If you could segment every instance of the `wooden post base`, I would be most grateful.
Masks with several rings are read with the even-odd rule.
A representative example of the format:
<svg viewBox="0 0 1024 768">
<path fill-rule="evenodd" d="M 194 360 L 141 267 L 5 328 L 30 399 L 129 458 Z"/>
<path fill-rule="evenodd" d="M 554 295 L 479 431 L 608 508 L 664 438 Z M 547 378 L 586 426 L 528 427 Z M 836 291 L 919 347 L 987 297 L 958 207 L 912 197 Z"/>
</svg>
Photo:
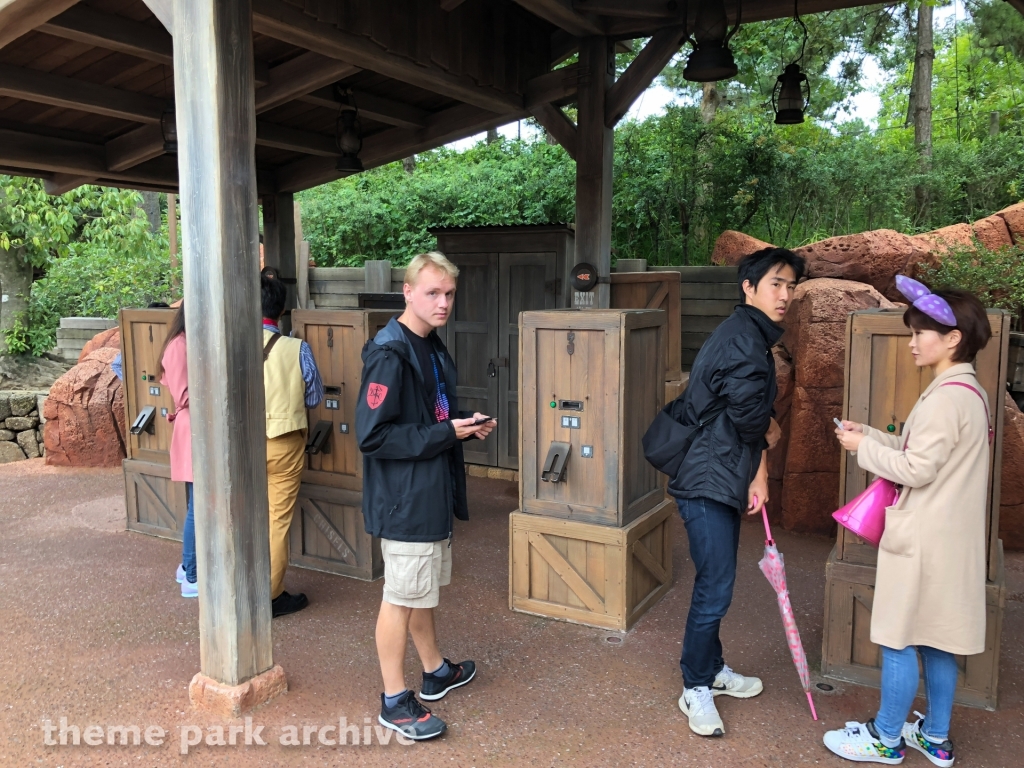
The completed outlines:
<svg viewBox="0 0 1024 768">
<path fill-rule="evenodd" d="M 520 513 L 510 514 L 510 606 L 512 610 L 613 630 L 626 631 L 672 588 L 671 520 L 675 507 L 673 500 L 665 500 L 623 528 Z"/>
<path fill-rule="evenodd" d="M 196 674 L 189 686 L 189 696 L 192 704 L 195 708 L 214 715 L 226 718 L 235 718 L 240 717 L 287 691 L 287 682 L 285 674 L 280 664 L 239 685 L 228 685 L 220 683 L 201 673 Z"/>
</svg>

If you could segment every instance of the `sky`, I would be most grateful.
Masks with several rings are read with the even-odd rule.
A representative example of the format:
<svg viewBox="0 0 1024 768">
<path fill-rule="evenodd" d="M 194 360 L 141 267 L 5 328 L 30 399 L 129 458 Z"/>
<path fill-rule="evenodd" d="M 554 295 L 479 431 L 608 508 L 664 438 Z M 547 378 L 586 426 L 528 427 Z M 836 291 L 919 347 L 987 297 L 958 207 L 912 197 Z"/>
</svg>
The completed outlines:
<svg viewBox="0 0 1024 768">
<path fill-rule="evenodd" d="M 877 125 L 877 116 L 881 106 L 878 92 L 883 84 L 883 73 L 874 57 L 867 57 L 862 68 L 863 91 L 852 98 L 849 108 L 840 112 L 837 119 L 841 121 L 858 118 L 871 126 Z M 662 114 L 669 105 L 679 103 L 679 95 L 662 85 L 653 84 L 634 103 L 624 119 L 643 120 L 650 116 Z M 934 9 L 934 24 L 936 29 L 953 21 L 954 17 L 964 19 L 966 14 L 962 0 L 955 0 L 952 4 Z M 500 127 L 499 132 L 507 138 L 531 138 L 539 132 L 524 120 Z M 482 133 L 453 143 L 447 146 L 460 150 L 468 149 L 486 137 Z M 840 62 L 836 61 L 833 66 L 838 69 Z"/>
</svg>

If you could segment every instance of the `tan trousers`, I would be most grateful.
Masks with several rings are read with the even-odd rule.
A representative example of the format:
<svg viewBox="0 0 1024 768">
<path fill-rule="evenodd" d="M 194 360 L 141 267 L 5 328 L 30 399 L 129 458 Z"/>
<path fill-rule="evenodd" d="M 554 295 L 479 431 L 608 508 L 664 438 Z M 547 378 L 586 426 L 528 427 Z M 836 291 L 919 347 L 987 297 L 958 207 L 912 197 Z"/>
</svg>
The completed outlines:
<svg viewBox="0 0 1024 768">
<path fill-rule="evenodd" d="M 278 437 L 267 439 L 267 452 L 268 496 L 269 501 L 271 593 L 272 600 L 283 592 L 283 582 L 288 563 L 289 547 L 289 533 L 305 463 L 306 430 L 298 430 Z"/>
</svg>

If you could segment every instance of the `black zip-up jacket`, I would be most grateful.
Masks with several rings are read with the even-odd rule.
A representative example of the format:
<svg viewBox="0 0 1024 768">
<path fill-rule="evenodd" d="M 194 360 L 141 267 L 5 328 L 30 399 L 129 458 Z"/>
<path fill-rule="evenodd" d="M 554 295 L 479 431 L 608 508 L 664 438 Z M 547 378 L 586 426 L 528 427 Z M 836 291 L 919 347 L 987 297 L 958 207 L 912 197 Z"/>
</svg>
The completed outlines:
<svg viewBox="0 0 1024 768">
<path fill-rule="evenodd" d="M 686 390 L 673 404 L 672 415 L 682 424 L 695 425 L 724 406 L 724 411 L 696 433 L 696 437 L 668 488 L 669 493 L 677 498 L 708 498 L 742 510 L 748 505 L 748 489 L 759 468 L 762 451 L 768 447 L 765 438 L 773 414 L 777 388 L 774 358 L 771 349 L 783 335 L 783 328 L 758 309 L 749 305 L 738 305 L 731 316 L 711 334 L 696 357 Z"/>
<path fill-rule="evenodd" d="M 440 541 L 451 537 L 454 517 L 468 520 L 463 447 L 450 420 L 437 424 L 419 361 L 394 317 L 362 350 L 363 370 L 356 411 L 356 433 L 364 464 L 363 507 L 365 529 L 371 535 L 392 540 L 414 542 Z M 429 337 L 442 367 L 451 414 L 458 414 L 457 373 L 453 362 L 436 333 L 432 332 Z"/>
</svg>

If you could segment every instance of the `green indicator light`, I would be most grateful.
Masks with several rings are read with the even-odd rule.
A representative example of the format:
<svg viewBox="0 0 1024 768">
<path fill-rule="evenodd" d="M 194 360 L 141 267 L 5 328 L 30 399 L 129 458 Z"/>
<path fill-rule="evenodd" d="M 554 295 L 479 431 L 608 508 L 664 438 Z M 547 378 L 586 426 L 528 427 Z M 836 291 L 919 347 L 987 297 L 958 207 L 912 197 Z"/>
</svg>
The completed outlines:
<svg viewBox="0 0 1024 768">
<path fill-rule="evenodd" d="M 887 431 L 890 433 L 895 433 L 896 429 L 895 424 L 891 424 L 887 426 Z"/>
<path fill-rule="evenodd" d="M 141 378 L 143 381 L 147 380 L 147 376 L 146 375 L 142 375 Z"/>
<path fill-rule="evenodd" d="M 551 401 L 549 405 L 550 405 L 551 408 L 556 408 L 556 404 L 557 405 L 555 401 Z"/>
</svg>

